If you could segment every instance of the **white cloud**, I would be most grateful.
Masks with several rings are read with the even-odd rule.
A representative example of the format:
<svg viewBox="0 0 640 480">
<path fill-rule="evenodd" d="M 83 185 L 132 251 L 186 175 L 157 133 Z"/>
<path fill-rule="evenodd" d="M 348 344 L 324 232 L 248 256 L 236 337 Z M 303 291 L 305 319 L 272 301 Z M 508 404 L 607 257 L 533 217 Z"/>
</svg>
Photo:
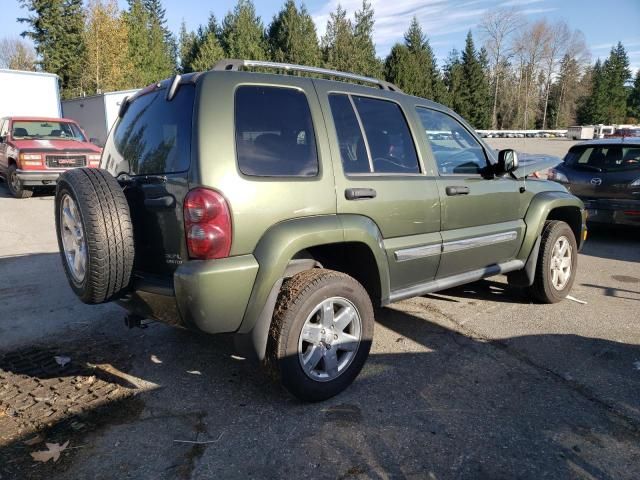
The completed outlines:
<svg viewBox="0 0 640 480">
<path fill-rule="evenodd" d="M 462 32 L 474 28 L 491 3 L 486 0 L 471 0 L 459 2 L 453 2 L 445 0 L 372 0 L 376 22 L 374 32 L 374 39 L 379 55 L 384 55 L 390 48 L 393 43 L 401 40 L 413 16 L 417 17 L 426 35 L 431 39 L 439 36 Z M 324 6 L 312 14 L 320 37 L 325 33 L 329 13 L 334 11 L 339 3 L 347 12 L 348 17 L 352 19 L 355 11 L 361 8 L 362 0 L 329 0 Z"/>
<path fill-rule="evenodd" d="M 517 7 L 527 5 L 534 3 L 540 3 L 545 1 L 543 0 L 509 0 L 499 4 L 499 7 Z"/>
</svg>

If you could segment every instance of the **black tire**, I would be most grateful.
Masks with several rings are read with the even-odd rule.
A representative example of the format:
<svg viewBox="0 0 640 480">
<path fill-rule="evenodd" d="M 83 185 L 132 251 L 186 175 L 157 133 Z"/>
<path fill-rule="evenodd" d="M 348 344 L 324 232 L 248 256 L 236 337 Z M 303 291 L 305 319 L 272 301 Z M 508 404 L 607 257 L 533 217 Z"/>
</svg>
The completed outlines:
<svg viewBox="0 0 640 480">
<path fill-rule="evenodd" d="M 8 188 L 12 195 L 16 198 L 21 199 L 29 198 L 34 194 L 33 189 L 23 186 L 21 181 L 17 178 L 16 173 L 17 168 L 15 164 L 11 164 L 7 171 L 6 179 Z"/>
<path fill-rule="evenodd" d="M 574 282 L 577 269 L 577 260 L 578 250 L 576 240 L 573 232 L 569 225 L 562 221 L 553 220 L 546 221 L 542 231 L 540 249 L 535 272 L 534 283 L 529 289 L 529 293 L 532 298 L 542 303 L 556 303 L 564 299 L 569 293 Z M 553 261 L 552 257 L 554 247 L 561 237 L 565 237 L 568 240 L 571 252 L 569 277 L 563 287 L 559 289 L 553 284 L 551 266 Z"/>
<path fill-rule="evenodd" d="M 78 168 L 66 172 L 58 179 L 55 200 L 55 210 L 56 230 L 63 266 L 70 285 L 76 294 L 84 303 L 97 304 L 110 301 L 124 293 L 129 286 L 134 258 L 134 244 L 133 231 L 128 204 L 121 188 L 116 179 L 108 172 L 100 169 Z M 86 247 L 86 263 L 85 274 L 81 280 L 76 279 L 72 273 L 64 248 L 61 229 L 62 202 L 66 195 L 74 201 L 80 216 Z"/>
<path fill-rule="evenodd" d="M 341 272 L 323 269 L 311 269 L 298 274 L 284 282 L 276 306 L 269 334 L 267 350 L 267 366 L 273 376 L 280 381 L 288 391 L 303 401 L 322 401 L 337 395 L 350 385 L 360 372 L 369 354 L 373 337 L 374 323 L 374 313 L 371 301 L 365 289 L 355 279 Z M 298 344 L 304 324 L 314 309 L 324 301 L 333 297 L 339 297 L 348 301 L 355 307 L 360 317 L 361 335 L 360 342 L 351 361 L 336 378 L 326 381 L 315 380 L 305 373 L 298 356 Z"/>
</svg>

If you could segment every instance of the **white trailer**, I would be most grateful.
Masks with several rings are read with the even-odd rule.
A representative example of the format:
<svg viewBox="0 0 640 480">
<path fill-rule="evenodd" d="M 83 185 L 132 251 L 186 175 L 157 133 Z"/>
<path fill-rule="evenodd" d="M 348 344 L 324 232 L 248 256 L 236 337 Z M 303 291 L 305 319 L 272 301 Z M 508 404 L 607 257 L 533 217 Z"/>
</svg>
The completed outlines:
<svg viewBox="0 0 640 480">
<path fill-rule="evenodd" d="M 13 70 L 0 69 L 0 118 L 10 116 L 27 116 L 60 118 L 61 112 L 58 79 L 57 75 L 49 73 Z"/>
<path fill-rule="evenodd" d="M 594 137 L 595 130 L 593 126 L 570 126 L 567 131 L 567 138 L 573 140 L 586 140 L 593 139 Z"/>
<path fill-rule="evenodd" d="M 83 129 L 92 142 L 100 146 L 104 146 L 109 132 L 117 118 L 119 109 L 121 104 L 124 99 L 135 94 L 138 89 L 123 91 L 109 92 L 91 96 L 72 99 L 63 101 L 62 103 L 63 117 L 75 120 Z"/>
</svg>

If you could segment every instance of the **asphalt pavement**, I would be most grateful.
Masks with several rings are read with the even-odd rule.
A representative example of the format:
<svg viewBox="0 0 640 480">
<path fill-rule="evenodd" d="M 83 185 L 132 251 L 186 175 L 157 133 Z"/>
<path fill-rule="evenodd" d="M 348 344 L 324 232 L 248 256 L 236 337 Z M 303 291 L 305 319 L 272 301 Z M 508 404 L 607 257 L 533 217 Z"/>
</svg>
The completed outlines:
<svg viewBox="0 0 640 480">
<path fill-rule="evenodd" d="M 592 231 L 580 258 L 572 299 L 553 305 L 534 305 L 498 277 L 443 292 L 407 300 L 378 311 L 373 350 L 361 375 L 345 393 L 319 404 L 301 404 L 268 379 L 256 366 L 234 355 L 231 339 L 175 329 L 158 323 L 130 331 L 123 324 L 123 311 L 115 305 L 85 306 L 76 299 L 66 283 L 55 241 L 52 196 L 42 195 L 26 200 L 12 199 L 0 183 L 0 463 L 0 477 L 37 479 L 312 478 L 493 478 L 563 478 L 640 479 L 640 236 L 637 231 L 604 229 Z M 29 454 L 44 448 L 44 443 L 23 444 L 39 432 L 48 443 L 69 444 L 58 462 L 36 463 Z M 55 357 L 69 359 L 63 367 Z"/>
</svg>

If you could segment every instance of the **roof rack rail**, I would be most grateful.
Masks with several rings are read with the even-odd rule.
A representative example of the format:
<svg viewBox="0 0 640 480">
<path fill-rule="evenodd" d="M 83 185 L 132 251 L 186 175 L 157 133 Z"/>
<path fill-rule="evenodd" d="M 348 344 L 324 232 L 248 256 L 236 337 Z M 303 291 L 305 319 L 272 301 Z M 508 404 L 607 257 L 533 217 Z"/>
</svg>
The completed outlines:
<svg viewBox="0 0 640 480">
<path fill-rule="evenodd" d="M 367 83 L 372 83 L 385 90 L 402 93 L 402 90 L 392 83 L 382 80 L 370 77 L 323 68 L 267 61 L 250 60 L 230 59 L 224 59 L 217 62 L 212 69 L 214 71 L 237 71 L 243 67 L 247 68 L 254 67 L 278 69 L 288 71 L 303 72 L 341 78 Z"/>
</svg>

